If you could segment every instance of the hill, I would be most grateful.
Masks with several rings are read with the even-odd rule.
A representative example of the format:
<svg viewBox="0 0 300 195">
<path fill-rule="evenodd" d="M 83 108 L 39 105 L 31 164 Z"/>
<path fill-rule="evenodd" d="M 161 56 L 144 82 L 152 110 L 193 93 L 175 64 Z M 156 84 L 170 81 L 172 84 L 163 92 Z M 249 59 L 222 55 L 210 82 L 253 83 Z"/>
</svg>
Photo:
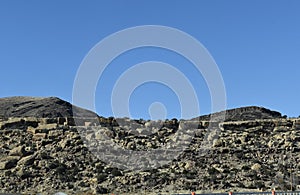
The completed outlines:
<svg viewBox="0 0 300 195">
<path fill-rule="evenodd" d="M 39 193 L 48 194 L 61 191 L 71 194 L 84 193 L 102 194 L 113 193 L 154 193 L 167 192 L 171 193 L 197 191 L 211 192 L 216 191 L 238 191 L 269 190 L 273 188 L 280 190 L 296 189 L 299 184 L 300 168 L 298 161 L 300 157 L 300 119 L 282 118 L 280 113 L 259 107 L 253 107 L 239 108 L 227 111 L 226 121 L 208 121 L 208 116 L 199 117 L 200 120 L 178 120 L 154 121 L 106 118 L 102 117 L 93 118 L 83 117 L 80 122 L 74 123 L 71 104 L 57 98 L 47 98 L 14 97 L 0 99 L 1 115 L 6 117 L 0 117 L 0 193 L 25 193 L 34 194 Z M 82 109 L 83 116 L 96 116 L 92 112 Z M 204 149 L 203 144 L 206 139 L 211 139 L 210 145 Z M 184 146 L 179 152 L 177 146 Z"/>
<path fill-rule="evenodd" d="M 19 97 L 14 97 L 0 98 L 0 116 L 5 117 L 35 117 L 42 118 L 65 117 L 72 117 L 74 112 L 76 117 L 94 117 L 98 115 L 90 111 L 74 106 L 68 102 L 65 101 L 56 97 L 49 97 L 45 98 L 35 97 L 29 97 L 17 96 Z"/>
<path fill-rule="evenodd" d="M 225 116 L 225 121 L 241 121 L 248 120 L 263 119 L 267 119 L 280 118 L 282 117 L 281 113 L 267 109 L 263 107 L 251 106 L 247 106 L 249 107 L 244 107 L 232 109 L 211 114 L 202 116 L 196 119 L 203 120 L 210 120 L 211 117 L 215 120 L 223 120 L 222 116 Z"/>
</svg>

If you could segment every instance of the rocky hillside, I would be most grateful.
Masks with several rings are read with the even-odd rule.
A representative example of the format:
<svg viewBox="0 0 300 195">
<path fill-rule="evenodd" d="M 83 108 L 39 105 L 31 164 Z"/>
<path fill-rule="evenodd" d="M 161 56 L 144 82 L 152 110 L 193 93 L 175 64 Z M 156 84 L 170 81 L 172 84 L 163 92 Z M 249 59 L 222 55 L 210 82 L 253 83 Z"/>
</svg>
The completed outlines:
<svg viewBox="0 0 300 195">
<path fill-rule="evenodd" d="M 62 100 L 56 97 L 43 98 L 31 97 L 24 97 L 20 96 L 18 97 L 14 97 L 0 98 L 0 115 L 2 118 L 13 117 L 32 117 L 45 118 L 62 117 L 62 116 L 66 117 L 70 117 L 74 115 L 75 112 L 75 117 L 94 117 L 97 115 L 90 111 L 74 106 L 68 102 Z"/>
<path fill-rule="evenodd" d="M 239 121 L 250 120 L 261 119 L 265 119 L 282 118 L 281 113 L 274 111 L 261 107 L 254 106 L 250 106 L 248 107 L 244 107 L 222 111 L 220 112 L 207 115 L 201 116 L 197 119 L 202 120 L 210 120 L 211 117 L 215 120 L 224 120 L 221 116 L 225 115 L 225 121 Z"/>
<path fill-rule="evenodd" d="M 15 112 L 1 101 L 1 113 L 6 113 L 0 120 L 0 193 L 37 193 L 48 194 L 59 191 L 75 194 L 86 193 L 98 194 L 117 193 L 159 192 L 222 191 L 226 192 L 240 190 L 268 190 L 272 188 L 279 190 L 296 189 L 299 184 L 300 167 L 298 162 L 300 158 L 300 119 L 291 119 L 281 118 L 281 114 L 262 108 L 255 107 L 238 109 L 232 120 L 228 116 L 225 122 L 219 121 L 195 120 L 189 121 L 183 120 L 151 121 L 94 117 L 74 117 L 62 107 L 58 107 L 62 112 L 41 106 L 36 109 L 44 110 L 45 117 L 41 112 L 37 112 L 32 104 L 26 103 L 31 106 L 32 110 L 28 109 L 19 102 L 17 106 L 25 115 L 11 115 Z M 182 151 L 173 153 L 173 159 L 169 160 L 166 152 L 176 147 L 179 143 L 185 144 Z M 47 105 L 55 105 L 56 98 L 49 98 Z M 203 144 L 207 139 L 211 139 L 211 144 L 204 149 Z M 150 152 L 148 157 L 141 159 L 138 155 Z M 114 153 L 114 148 L 118 148 L 119 153 Z M 245 116 L 256 116 L 247 120 Z M 40 113 L 37 116 L 27 113 Z M 13 101 L 4 99 L 12 105 Z M 138 163 L 131 162 L 132 157 Z M 244 116 L 240 121 L 237 116 Z M 69 105 L 67 102 L 58 105 Z M 9 108 L 9 112 L 2 109 Z M 210 136 L 212 131 L 214 136 Z"/>
</svg>

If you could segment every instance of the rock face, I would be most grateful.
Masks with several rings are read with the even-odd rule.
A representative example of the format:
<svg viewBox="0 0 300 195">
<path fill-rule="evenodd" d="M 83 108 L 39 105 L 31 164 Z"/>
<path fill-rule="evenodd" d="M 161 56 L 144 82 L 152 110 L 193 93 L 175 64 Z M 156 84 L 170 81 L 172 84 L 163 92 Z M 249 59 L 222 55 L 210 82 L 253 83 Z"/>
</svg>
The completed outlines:
<svg viewBox="0 0 300 195">
<path fill-rule="evenodd" d="M 299 185 L 300 168 L 299 164 L 300 154 L 300 119 L 292 119 L 282 118 L 280 113 L 256 107 L 238 109 L 237 114 L 232 110 L 226 113 L 232 113 L 225 121 L 194 120 L 190 121 L 184 120 L 151 121 L 107 118 L 100 117 L 92 118 L 75 118 L 67 115 L 68 111 L 53 111 L 49 118 L 42 115 L 36 117 L 28 116 L 32 111 L 28 110 L 24 112 L 11 110 L 3 113 L 10 113 L 10 118 L 4 117 L 0 119 L 0 193 L 6 193 L 51 194 L 60 191 L 70 194 L 83 194 L 134 193 L 147 192 L 147 194 L 163 192 L 175 193 L 180 191 L 187 193 L 191 191 L 211 191 L 266 190 L 274 189 L 281 190 L 296 189 Z M 141 160 L 140 164 L 149 164 L 148 169 L 138 170 L 128 170 L 115 166 L 114 157 L 97 158 L 93 150 L 99 149 L 98 154 L 104 154 L 110 148 L 117 147 L 126 151 L 131 151 L 132 156 L 140 151 L 156 151 L 161 148 L 169 148 L 181 141 L 187 143 L 185 149 L 177 155 L 173 155 L 173 159 L 159 166 L 154 166 L 154 159 L 160 157 L 161 162 L 166 159 L 166 153 L 157 154 Z M 120 157 L 123 163 L 131 160 L 123 152 L 114 155 Z M 26 116 L 16 117 L 13 113 L 27 113 Z M 10 109 L 2 103 L 1 107 Z M 38 107 L 44 111 L 47 108 Z M 21 109 L 20 103 L 16 107 Z M 111 147 L 108 141 L 114 144 Z"/>
<path fill-rule="evenodd" d="M 0 116 L 8 118 L 9 117 L 36 117 L 41 118 L 64 117 L 70 117 L 74 115 L 76 117 L 94 117 L 97 115 L 90 111 L 74 106 L 67 102 L 55 97 L 44 98 L 28 97 L 23 97 L 19 96 L 21 97 L 16 97 L 0 98 Z"/>
</svg>

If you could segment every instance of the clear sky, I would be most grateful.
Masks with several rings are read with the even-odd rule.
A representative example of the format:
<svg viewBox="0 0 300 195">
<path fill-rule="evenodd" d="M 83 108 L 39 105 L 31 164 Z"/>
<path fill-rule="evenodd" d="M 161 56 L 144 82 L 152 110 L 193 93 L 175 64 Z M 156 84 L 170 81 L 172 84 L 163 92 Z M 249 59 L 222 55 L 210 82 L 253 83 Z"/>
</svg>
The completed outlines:
<svg viewBox="0 0 300 195">
<path fill-rule="evenodd" d="M 176 28 L 189 34 L 195 38 L 205 46 L 216 62 L 222 74 L 226 89 L 227 107 L 232 108 L 251 105 L 262 106 L 279 111 L 291 117 L 300 115 L 300 89 L 299 85 L 300 65 L 300 0 L 243 0 L 229 0 L 223 1 L 209 0 L 205 1 L 197 0 L 192 1 L 160 0 L 143 1 L 139 0 L 117 1 L 112 0 L 102 1 L 63 1 L 57 0 L 41 1 L 1 0 L 0 5 L 0 97 L 15 96 L 56 96 L 71 102 L 72 98 L 73 83 L 78 69 L 82 61 L 92 47 L 100 41 L 111 34 L 126 28 L 142 25 L 162 25 Z M 117 57 L 106 69 L 98 84 L 96 92 L 96 107 L 98 114 L 111 117 L 111 95 L 114 84 L 121 74 L 133 65 L 146 61 L 160 61 L 174 65 L 188 77 L 195 88 L 199 101 L 201 115 L 211 112 L 211 104 L 210 95 L 206 84 L 201 75 L 195 73 L 189 61 L 184 58 L 169 51 L 156 48 L 144 48 L 132 50 Z M 132 118 L 149 118 L 149 107 L 152 103 L 159 102 L 165 106 L 167 113 L 167 118 L 180 117 L 180 110 L 178 98 L 175 93 L 166 86 L 156 83 L 147 83 L 138 87 L 131 95 L 129 105 Z"/>
</svg>

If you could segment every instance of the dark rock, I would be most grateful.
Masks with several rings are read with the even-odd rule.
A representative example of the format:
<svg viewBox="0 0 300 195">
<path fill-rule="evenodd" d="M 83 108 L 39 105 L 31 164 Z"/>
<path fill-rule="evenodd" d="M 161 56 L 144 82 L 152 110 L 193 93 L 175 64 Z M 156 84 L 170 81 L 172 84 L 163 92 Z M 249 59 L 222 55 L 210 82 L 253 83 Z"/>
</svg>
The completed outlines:
<svg viewBox="0 0 300 195">
<path fill-rule="evenodd" d="M 250 106 L 248 107 L 244 107 L 233 109 L 228 110 L 206 115 L 201 116 L 195 119 L 201 121 L 205 120 L 208 121 L 212 118 L 217 121 L 221 121 L 225 119 L 225 121 L 242 121 L 246 120 L 265 119 L 271 119 L 282 118 L 282 114 L 276 111 L 272 111 L 268 109 L 261 107 L 254 106 Z M 225 113 L 225 117 L 224 119 L 223 117 Z"/>
<path fill-rule="evenodd" d="M 19 169 L 21 170 L 17 171 L 16 175 L 17 173 L 17 177 L 18 176 L 22 179 L 24 179 L 32 176 L 30 172 L 31 171 L 28 171 L 24 169 Z"/>
<path fill-rule="evenodd" d="M 96 193 L 99 194 L 106 194 L 110 192 L 107 190 L 107 189 L 100 186 L 97 186 L 96 189 Z"/>
<path fill-rule="evenodd" d="M 18 97 L 14 97 L 0 98 L 0 116 L 5 117 L 31 117 L 46 118 L 65 117 L 69 117 L 73 116 L 80 117 L 98 117 L 95 113 L 75 106 L 65 101 L 55 97 L 44 98 L 28 97 L 24 97 L 20 96 Z"/>
<path fill-rule="evenodd" d="M 3 169 L 1 170 L 6 169 L 10 169 L 16 166 L 19 159 L 19 157 L 9 156 L 5 157 L 0 159 L 0 170 Z"/>
</svg>

